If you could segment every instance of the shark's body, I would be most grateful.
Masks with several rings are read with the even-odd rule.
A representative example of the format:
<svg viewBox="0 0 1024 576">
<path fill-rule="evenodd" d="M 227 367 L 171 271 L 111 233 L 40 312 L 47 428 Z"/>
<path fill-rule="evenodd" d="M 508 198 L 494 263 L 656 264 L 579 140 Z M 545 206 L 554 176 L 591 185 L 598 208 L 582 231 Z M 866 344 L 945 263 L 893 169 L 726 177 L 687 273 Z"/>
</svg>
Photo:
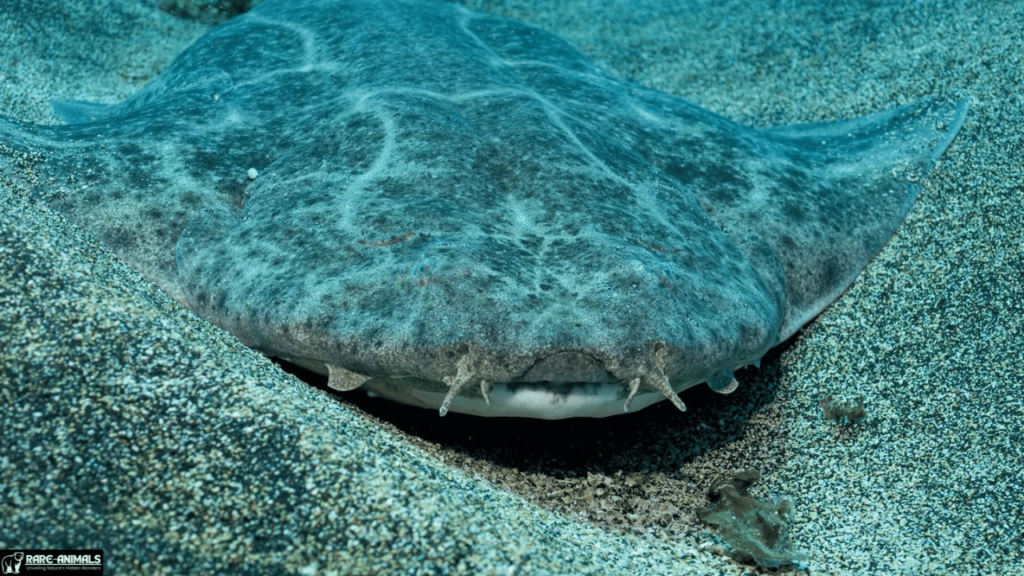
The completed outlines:
<svg viewBox="0 0 1024 576">
<path fill-rule="evenodd" d="M 59 102 L 66 126 L 22 126 L 0 121 L 1 168 L 109 245 L 124 259 L 189 308 L 258 350 L 329 375 L 331 387 L 364 389 L 405 403 L 468 413 L 552 418 L 613 415 L 667 398 L 683 408 L 675 392 L 703 382 L 724 393 L 735 389 L 732 370 L 755 362 L 836 299 L 891 236 L 917 197 L 920 180 L 951 142 L 964 120 L 967 105 L 932 100 L 853 120 L 759 130 L 741 126 L 681 99 L 612 77 L 558 38 L 524 24 L 444 3 L 396 0 L 271 0 L 201 37 L 149 86 L 119 106 Z M 31 149 L 47 159 L 29 166 L 17 155 Z"/>
</svg>

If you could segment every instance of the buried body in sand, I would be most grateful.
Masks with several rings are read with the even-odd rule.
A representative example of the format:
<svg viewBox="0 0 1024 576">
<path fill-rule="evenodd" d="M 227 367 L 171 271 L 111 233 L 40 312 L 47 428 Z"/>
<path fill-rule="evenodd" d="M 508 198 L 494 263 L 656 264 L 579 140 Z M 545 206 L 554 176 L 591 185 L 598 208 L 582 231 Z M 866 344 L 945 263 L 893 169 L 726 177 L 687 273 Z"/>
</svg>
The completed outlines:
<svg viewBox="0 0 1024 576">
<path fill-rule="evenodd" d="M 733 370 L 755 363 L 836 299 L 892 235 L 918 195 L 921 179 L 950 144 L 966 117 L 966 103 L 931 100 L 853 120 L 765 129 L 744 128 L 684 100 L 615 78 L 553 35 L 517 22 L 442 2 L 269 1 L 202 36 L 150 85 L 122 104 L 109 106 L 67 101 L 54 104 L 67 125 L 37 126 L 0 122 L 0 142 L 27 161 L 0 161 L 8 175 L 108 244 L 118 255 L 192 311 L 261 352 L 328 375 L 332 388 L 361 389 L 407 404 L 472 414 L 553 419 L 619 415 L 667 399 L 684 410 L 676 392 L 703 383 L 724 394 L 736 389 Z"/>
</svg>

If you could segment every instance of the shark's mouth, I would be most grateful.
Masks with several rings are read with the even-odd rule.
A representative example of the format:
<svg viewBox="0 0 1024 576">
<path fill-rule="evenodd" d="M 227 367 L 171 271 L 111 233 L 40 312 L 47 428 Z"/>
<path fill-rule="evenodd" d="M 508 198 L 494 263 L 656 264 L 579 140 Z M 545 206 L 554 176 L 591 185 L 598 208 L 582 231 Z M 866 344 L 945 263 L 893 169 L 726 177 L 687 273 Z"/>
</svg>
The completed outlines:
<svg viewBox="0 0 1024 576">
<path fill-rule="evenodd" d="M 450 400 L 449 411 L 484 416 L 519 417 L 554 420 L 575 417 L 603 418 L 624 413 L 630 390 L 626 382 L 544 382 L 531 382 L 494 383 L 489 391 L 488 399 L 458 396 Z M 391 400 L 435 409 L 445 403 L 445 394 L 408 387 L 403 397 L 388 396 Z M 635 411 L 666 399 L 660 392 L 637 393 L 631 399 L 629 411 Z M 377 393 L 372 386 L 366 390 L 371 394 Z"/>
<path fill-rule="evenodd" d="M 457 395 L 451 396 L 445 383 L 415 378 L 366 377 L 316 360 L 291 357 L 282 360 L 328 377 L 329 387 L 341 391 L 362 390 L 372 397 L 379 397 L 417 407 L 490 417 L 520 417 L 555 420 L 576 417 L 602 418 L 644 408 L 666 398 L 659 392 L 630 394 L 629 383 L 613 376 L 597 362 L 582 362 L 563 353 L 551 355 L 537 363 L 519 380 L 512 382 L 492 382 L 478 388 L 465 388 Z M 560 377 L 572 377 L 574 381 L 554 380 Z"/>
<path fill-rule="evenodd" d="M 655 346 L 652 364 L 644 374 L 618 375 L 606 369 L 603 363 L 587 354 L 574 351 L 560 351 L 538 359 L 532 366 L 513 381 L 490 381 L 476 377 L 468 367 L 468 347 L 459 347 L 463 354 L 457 363 L 455 376 L 445 376 L 444 382 L 418 377 L 375 376 L 357 373 L 320 360 L 290 357 L 281 359 L 303 368 L 328 376 L 328 387 L 345 392 L 360 389 L 372 397 L 379 397 L 413 406 L 438 410 L 442 417 L 449 411 L 487 417 L 519 417 L 554 420 L 576 417 L 602 418 L 639 410 L 668 398 L 679 410 L 686 410 L 676 393 L 700 381 L 670 384 L 664 372 L 664 346 Z M 722 393 L 731 393 L 736 387 L 730 370 L 707 380 L 712 389 Z"/>
</svg>

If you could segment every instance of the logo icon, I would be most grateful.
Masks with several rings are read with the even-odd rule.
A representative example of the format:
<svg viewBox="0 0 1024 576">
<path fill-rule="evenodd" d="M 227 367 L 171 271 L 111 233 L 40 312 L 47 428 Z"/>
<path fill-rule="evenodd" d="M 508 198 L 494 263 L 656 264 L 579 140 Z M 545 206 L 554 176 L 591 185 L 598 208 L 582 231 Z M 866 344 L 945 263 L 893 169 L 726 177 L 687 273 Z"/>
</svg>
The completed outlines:
<svg viewBox="0 0 1024 576">
<path fill-rule="evenodd" d="M 21 566 L 24 559 L 24 552 L 16 552 L 0 559 L 0 567 L 2 567 L 2 574 L 20 574 Z"/>
</svg>

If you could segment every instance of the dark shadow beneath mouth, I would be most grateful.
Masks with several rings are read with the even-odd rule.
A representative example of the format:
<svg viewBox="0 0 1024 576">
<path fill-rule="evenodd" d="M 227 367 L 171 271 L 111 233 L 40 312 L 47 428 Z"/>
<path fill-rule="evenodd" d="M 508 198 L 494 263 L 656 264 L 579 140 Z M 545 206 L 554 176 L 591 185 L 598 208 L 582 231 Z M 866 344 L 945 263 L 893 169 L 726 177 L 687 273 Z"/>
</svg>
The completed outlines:
<svg viewBox="0 0 1024 576">
<path fill-rule="evenodd" d="M 774 400 L 778 394 L 782 368 L 780 357 L 792 344 L 792 340 L 766 353 L 760 367 L 735 371 L 740 388 L 730 395 L 717 394 L 704 384 L 693 387 L 680 394 L 689 410 L 681 413 L 667 400 L 636 412 L 602 419 L 584 418 L 552 420 L 500 417 L 490 418 L 454 413 L 439 418 L 437 411 L 403 405 L 357 391 L 342 394 L 327 387 L 327 377 L 281 362 L 282 368 L 359 411 L 379 425 L 414 446 L 473 477 L 482 478 L 541 507 L 619 534 L 651 534 L 672 539 L 701 530 L 699 515 L 709 504 L 708 491 L 713 478 L 752 467 L 766 474 L 786 460 L 785 419 Z"/>
<path fill-rule="evenodd" d="M 585 474 L 584 470 L 613 469 L 628 472 L 677 468 L 679 463 L 736 438 L 752 415 L 774 398 L 778 391 L 779 357 L 791 344 L 785 343 L 766 353 L 759 370 L 751 367 L 735 371 L 740 389 L 729 395 L 717 394 L 703 383 L 683 391 L 680 396 L 689 410 L 681 414 L 670 402 L 660 402 L 642 410 L 606 418 L 575 418 L 556 420 L 504 417 L 487 417 L 450 413 L 442 418 L 433 410 L 409 406 L 381 398 L 374 398 L 359 390 L 342 393 L 327 387 L 327 377 L 275 359 L 284 370 L 369 415 L 386 427 L 437 449 L 442 449 L 470 458 L 487 460 L 495 465 L 540 473 L 562 475 Z"/>
</svg>

